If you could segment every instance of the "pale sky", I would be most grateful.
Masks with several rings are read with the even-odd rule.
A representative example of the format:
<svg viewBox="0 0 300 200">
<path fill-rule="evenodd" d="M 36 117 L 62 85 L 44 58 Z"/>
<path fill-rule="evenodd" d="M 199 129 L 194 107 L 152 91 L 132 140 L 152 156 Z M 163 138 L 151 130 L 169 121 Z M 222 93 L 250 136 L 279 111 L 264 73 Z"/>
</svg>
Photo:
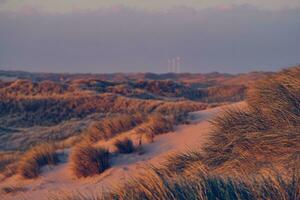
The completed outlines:
<svg viewBox="0 0 300 200">
<path fill-rule="evenodd" d="M 81 10 L 95 10 L 103 8 L 112 7 L 121 5 L 123 6 L 149 10 L 167 10 L 174 7 L 191 7 L 197 9 L 203 9 L 211 7 L 225 7 L 230 6 L 249 5 L 254 6 L 260 9 L 273 10 L 292 8 L 300 8 L 300 0 L 0 0 L 0 9 L 7 11 L 16 11 L 24 9 L 32 8 L 41 11 L 59 13 Z"/>
<path fill-rule="evenodd" d="M 99 73 L 116 72 L 152 72 L 163 73 L 168 71 L 168 59 L 181 57 L 183 72 L 207 72 L 216 71 L 234 73 L 258 70 L 277 70 L 283 67 L 300 64 L 300 0 L 164 0 L 21 0 L 0 0 L 0 69 L 45 72 L 95 72 Z"/>
</svg>

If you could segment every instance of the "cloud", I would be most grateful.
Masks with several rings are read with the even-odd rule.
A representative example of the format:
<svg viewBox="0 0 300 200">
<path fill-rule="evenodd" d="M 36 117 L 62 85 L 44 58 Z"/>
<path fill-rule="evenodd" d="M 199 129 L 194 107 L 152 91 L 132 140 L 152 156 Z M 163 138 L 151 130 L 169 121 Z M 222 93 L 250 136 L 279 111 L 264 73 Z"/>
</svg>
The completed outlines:
<svg viewBox="0 0 300 200">
<path fill-rule="evenodd" d="M 79 13 L 49 14 L 30 12 L 26 14 L 18 13 L 0 13 L 0 68 L 39 71 L 95 72 L 144 71 L 165 72 L 167 68 L 167 59 L 178 56 L 182 58 L 183 71 L 200 72 L 216 71 L 239 72 L 254 70 L 269 70 L 293 64 L 300 63 L 300 47 L 299 43 L 300 39 L 299 9 L 279 11 L 266 11 L 257 9 L 252 6 L 233 6 L 230 11 L 222 12 L 217 8 L 198 10 L 178 7 L 170 12 L 150 12 L 121 7 L 110 10 L 101 9 L 97 11 L 88 11 Z"/>
</svg>

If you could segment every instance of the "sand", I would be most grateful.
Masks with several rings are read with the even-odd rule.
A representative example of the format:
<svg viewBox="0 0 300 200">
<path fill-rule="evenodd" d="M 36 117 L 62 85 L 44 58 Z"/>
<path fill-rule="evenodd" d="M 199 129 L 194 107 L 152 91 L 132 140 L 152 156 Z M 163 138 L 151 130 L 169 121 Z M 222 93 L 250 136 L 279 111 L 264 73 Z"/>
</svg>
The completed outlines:
<svg viewBox="0 0 300 200">
<path fill-rule="evenodd" d="M 149 164 L 157 166 L 165 160 L 165 157 L 173 153 L 185 151 L 189 149 L 196 149 L 201 150 L 202 146 L 207 142 L 211 128 L 209 120 L 213 118 L 216 114 L 221 112 L 224 107 L 214 108 L 192 113 L 190 115 L 191 119 L 191 123 L 187 125 L 183 125 L 176 127 L 175 131 L 155 137 L 153 143 L 143 144 L 143 154 L 136 153 L 125 155 L 115 155 L 112 159 L 112 167 L 100 175 L 97 175 L 89 178 L 75 179 L 70 172 L 68 163 L 63 163 L 56 166 L 47 166 L 43 168 L 43 173 L 36 180 L 22 180 L 17 176 L 13 176 L 4 182 L 0 183 L 0 188 L 11 185 L 18 187 L 22 190 L 11 194 L 1 194 L 0 199 L 5 200 L 17 200 L 21 199 L 40 200 L 47 200 L 49 196 L 59 193 L 66 193 L 74 191 L 84 193 L 95 194 L 110 187 L 119 184 L 145 169 Z M 235 104 L 233 106 L 244 106 L 244 102 Z M 66 155 L 70 150 L 66 150 Z"/>
</svg>

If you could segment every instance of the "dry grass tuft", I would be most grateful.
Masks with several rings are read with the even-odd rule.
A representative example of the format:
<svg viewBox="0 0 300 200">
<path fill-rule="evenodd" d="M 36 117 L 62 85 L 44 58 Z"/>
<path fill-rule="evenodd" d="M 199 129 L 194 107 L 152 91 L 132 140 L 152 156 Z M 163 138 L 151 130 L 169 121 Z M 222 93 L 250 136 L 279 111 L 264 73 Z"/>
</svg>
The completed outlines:
<svg viewBox="0 0 300 200">
<path fill-rule="evenodd" d="M 135 148 L 131 139 L 127 138 L 122 138 L 124 139 L 117 139 L 114 143 L 114 145 L 117 149 L 119 153 L 125 154 L 129 154 L 134 152 L 135 150 Z"/>
<path fill-rule="evenodd" d="M 71 169 L 74 175 L 79 178 L 84 177 L 93 176 L 91 175 L 99 174 L 103 172 L 110 167 L 109 158 L 109 153 L 106 149 L 93 147 L 91 143 L 86 142 L 82 142 L 74 147 L 71 154 L 70 165 L 71 163 Z"/>
<path fill-rule="evenodd" d="M 259 82 L 253 87 L 249 91 L 247 101 L 250 107 L 254 109 L 259 111 L 264 118 L 272 127 L 277 128 L 288 128 L 292 126 L 300 126 L 300 66 L 291 68 L 269 77 Z"/>
<path fill-rule="evenodd" d="M 17 162 L 20 157 L 21 157 L 21 153 L 19 152 L 0 152 L 0 173 L 2 176 L 0 180 L 1 182 L 1 179 L 4 179 L 13 175 L 17 173 L 17 168 L 18 164 Z"/>
<path fill-rule="evenodd" d="M 157 135 L 170 132 L 171 131 L 173 131 L 173 126 L 174 118 L 171 116 L 164 116 L 161 114 L 155 114 L 151 116 L 150 116 L 146 122 L 137 127 L 136 127 L 134 131 L 138 134 L 145 135 L 152 142 L 154 138 L 156 134 Z"/>
<path fill-rule="evenodd" d="M 281 200 L 288 200 L 286 199 L 297 200 L 300 198 L 300 177 L 296 173 L 289 179 L 285 179 L 278 174 L 273 177 L 263 176 L 259 175 L 248 180 L 243 180 L 235 178 L 224 178 L 210 174 L 199 169 L 187 174 L 178 174 L 174 177 L 170 177 L 169 174 L 153 168 L 149 167 L 149 170 L 132 178 L 124 184 L 120 186 L 116 186 L 109 192 L 103 192 L 95 196 L 95 195 L 76 193 L 61 196 L 56 199 L 69 200 L 104 200 L 108 199 L 121 200 L 137 200 L 141 199 L 146 200 L 191 200 L 189 199 L 198 200 L 223 199 L 226 200 L 255 200 L 253 199 L 268 200 L 272 199 Z"/>
<path fill-rule="evenodd" d="M 96 142 L 100 140 L 107 140 L 121 133 L 129 130 L 133 128 L 137 125 L 141 123 L 143 120 L 143 116 L 138 114 L 133 115 L 127 114 L 122 114 L 120 115 L 108 117 L 99 122 L 92 124 L 87 133 L 86 138 L 87 140 L 92 142 Z"/>
<path fill-rule="evenodd" d="M 114 187 L 108 194 L 104 194 L 94 199 L 136 200 L 140 199 L 147 200 L 173 200 L 177 199 L 184 200 L 207 200 L 213 199 L 236 200 L 268 200 L 272 199 L 281 200 L 300 200 L 300 175 L 299 171 L 300 161 L 300 65 L 276 74 L 259 83 L 250 90 L 247 101 L 249 106 L 244 110 L 237 108 L 228 110 L 211 122 L 214 128 L 210 140 L 201 153 L 192 151 L 169 157 L 162 169 L 151 168 L 140 175 L 131 179 L 119 187 Z M 137 132 L 153 135 L 165 132 L 173 127 L 168 125 L 172 121 L 161 116 L 157 116 L 138 127 Z M 92 199 L 87 195 L 82 197 L 83 200 Z"/>
<path fill-rule="evenodd" d="M 19 163 L 18 172 L 22 177 L 30 179 L 35 178 L 39 175 L 41 167 L 45 166 L 46 165 L 54 165 L 58 163 L 58 156 L 53 145 L 49 144 L 43 144 L 38 146 L 34 147 L 24 154 Z"/>
<path fill-rule="evenodd" d="M 175 154 L 167 157 L 165 162 L 164 164 L 164 168 L 173 173 L 183 172 L 186 169 L 190 167 L 196 163 L 202 160 L 203 157 L 201 153 L 197 151 L 193 150 L 189 150 L 189 151 L 178 153 Z"/>
<path fill-rule="evenodd" d="M 271 167 L 281 171 L 290 173 L 290 166 L 300 164 L 300 102 L 300 67 L 283 71 L 266 79 L 259 82 L 250 90 L 247 101 L 249 106 L 245 109 L 233 109 L 227 110 L 221 115 L 212 121 L 214 128 L 211 138 L 204 151 L 203 158 L 203 162 L 219 173 L 234 174 L 243 174 L 256 173 L 267 168 Z"/>
<path fill-rule="evenodd" d="M 26 191 L 26 188 L 18 186 L 12 185 L 5 185 L 7 186 L 2 186 L 4 187 L 0 188 L 0 194 L 13 194 L 18 192 L 22 192 Z"/>
</svg>

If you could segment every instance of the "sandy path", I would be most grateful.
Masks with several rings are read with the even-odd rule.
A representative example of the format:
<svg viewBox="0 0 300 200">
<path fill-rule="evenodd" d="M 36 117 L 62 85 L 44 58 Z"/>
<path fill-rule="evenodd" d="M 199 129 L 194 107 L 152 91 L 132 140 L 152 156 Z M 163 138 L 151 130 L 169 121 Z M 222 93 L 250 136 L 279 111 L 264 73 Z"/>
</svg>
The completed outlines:
<svg viewBox="0 0 300 200">
<path fill-rule="evenodd" d="M 67 162 L 46 170 L 37 180 L 24 180 L 20 181 L 18 177 L 13 177 L 5 182 L 6 185 L 18 185 L 26 188 L 26 191 L 8 195 L 3 195 L 0 199 L 7 200 L 17 200 L 21 199 L 40 200 L 47 200 L 47 197 L 52 193 L 60 191 L 76 191 L 94 193 L 98 191 L 102 188 L 106 188 L 126 180 L 131 176 L 141 171 L 147 164 L 158 165 L 164 161 L 165 156 L 175 152 L 181 152 L 190 149 L 200 148 L 207 140 L 211 128 L 209 120 L 224 108 L 220 107 L 192 113 L 191 116 L 193 119 L 191 124 L 177 127 L 177 131 L 155 137 L 154 143 L 144 144 L 143 148 L 145 153 L 141 155 L 137 154 L 121 155 L 112 158 L 112 167 L 100 175 L 89 178 L 81 179 L 74 179 L 70 173 Z M 239 103 L 235 106 L 241 106 L 245 103 Z"/>
</svg>

